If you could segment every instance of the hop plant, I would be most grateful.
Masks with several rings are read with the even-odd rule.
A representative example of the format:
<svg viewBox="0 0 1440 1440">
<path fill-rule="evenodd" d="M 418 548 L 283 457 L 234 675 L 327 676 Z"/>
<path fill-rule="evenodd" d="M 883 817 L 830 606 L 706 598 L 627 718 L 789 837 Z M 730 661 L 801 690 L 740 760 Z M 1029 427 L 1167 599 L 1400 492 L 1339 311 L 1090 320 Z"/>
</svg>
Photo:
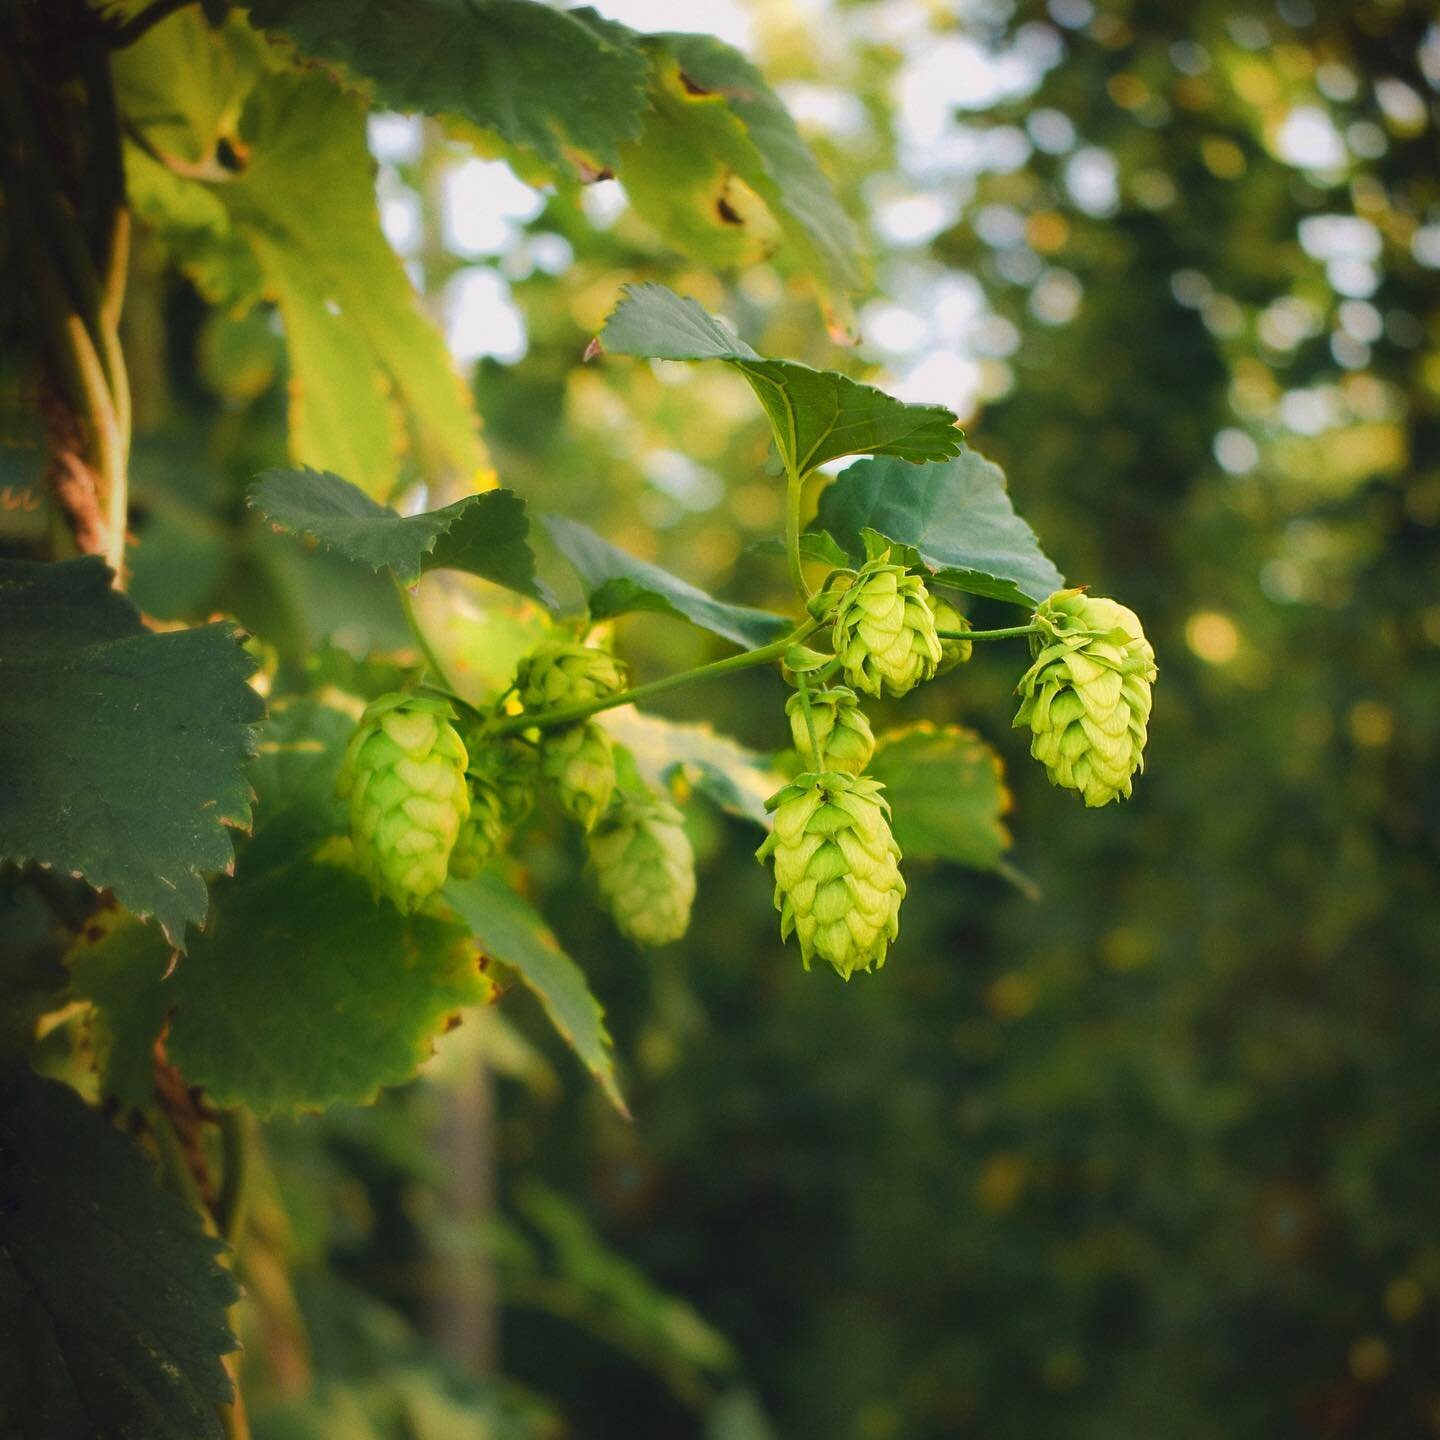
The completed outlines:
<svg viewBox="0 0 1440 1440">
<path fill-rule="evenodd" d="M 757 851 L 758 859 L 773 858 L 776 908 L 780 911 L 782 939 L 796 933 L 806 969 L 817 954 L 847 980 L 855 971 L 883 967 L 889 943 L 897 937 L 899 911 L 906 889 L 899 867 L 901 853 L 889 826 L 889 808 L 878 781 L 837 771 L 804 774 L 771 797 L 766 808 L 774 813 L 773 830 Z"/>
<path fill-rule="evenodd" d="M 927 589 L 926 600 L 935 621 L 937 632 L 969 631 L 972 627 L 968 619 L 952 604 Z M 954 639 L 940 638 L 941 660 L 937 668 L 937 674 L 946 674 L 960 664 L 970 660 L 973 654 L 974 642 L 967 639 Z"/>
<path fill-rule="evenodd" d="M 597 886 L 621 931 L 638 944 L 660 946 L 680 938 L 687 930 L 696 887 L 693 852 L 678 809 L 656 795 L 640 798 L 624 795 L 617 798 L 587 838 L 587 847 Z"/>
<path fill-rule="evenodd" d="M 832 644 L 841 659 L 849 685 L 875 697 L 885 692 L 898 698 L 935 675 L 943 655 L 924 581 L 900 565 L 889 563 L 887 552 L 867 562 L 836 600 L 833 613 Z"/>
<path fill-rule="evenodd" d="M 610 737 L 601 727 L 591 721 L 546 732 L 542 746 L 541 771 L 552 787 L 563 810 L 586 830 L 590 830 L 609 805 L 616 783 L 614 756 Z"/>
<path fill-rule="evenodd" d="M 472 769 L 467 775 L 470 804 L 469 815 L 460 828 L 449 862 L 449 873 L 459 878 L 469 878 L 479 873 L 500 847 L 506 829 L 501 792 L 490 778 Z"/>
<path fill-rule="evenodd" d="M 345 753 L 337 783 L 338 794 L 347 801 L 351 836 L 358 865 L 377 890 L 388 896 L 402 912 L 411 913 L 444 883 L 451 854 L 471 808 L 466 784 L 467 750 L 453 724 L 453 712 L 444 700 L 392 693 L 376 700 L 366 709 Z"/>
<path fill-rule="evenodd" d="M 562 638 L 553 638 L 544 642 L 519 663 L 515 683 L 523 708 L 530 713 L 542 713 L 611 696 L 625 689 L 626 675 L 624 666 L 607 651 Z"/>
<path fill-rule="evenodd" d="M 831 768 L 857 774 L 866 769 L 874 750 L 874 737 L 868 720 L 853 691 L 843 687 L 834 687 L 809 694 L 810 724 L 806 722 L 805 707 L 801 692 L 791 696 L 786 707 L 794 745 L 807 769 Z M 817 757 L 811 745 L 810 730 L 812 724 L 820 753 Z"/>
<path fill-rule="evenodd" d="M 1112 600 L 1073 589 L 1056 592 L 1034 614 L 1039 632 L 1030 638 L 1034 660 L 1016 687 L 1021 699 L 1014 725 L 1031 729 L 1031 754 L 1043 763 L 1053 784 L 1078 791 L 1088 807 L 1098 807 L 1131 794 L 1133 773 L 1142 768 L 1151 704 L 1151 687 L 1157 673 L 1153 651 L 1134 612 Z"/>
</svg>

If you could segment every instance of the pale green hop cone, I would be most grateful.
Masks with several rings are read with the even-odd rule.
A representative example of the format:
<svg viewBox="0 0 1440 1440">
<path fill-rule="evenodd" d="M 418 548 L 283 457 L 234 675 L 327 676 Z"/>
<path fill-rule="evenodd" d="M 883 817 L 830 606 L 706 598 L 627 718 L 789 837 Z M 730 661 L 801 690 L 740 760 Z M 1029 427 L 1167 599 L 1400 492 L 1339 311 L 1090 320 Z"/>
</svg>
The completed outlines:
<svg viewBox="0 0 1440 1440">
<path fill-rule="evenodd" d="M 499 849 L 504 837 L 506 826 L 503 817 L 501 796 L 497 786 L 486 776 L 472 769 L 467 775 L 470 803 L 469 815 L 461 827 L 449 861 L 449 873 L 458 878 L 469 878 L 478 874 Z"/>
<path fill-rule="evenodd" d="M 899 867 L 901 853 L 889 826 L 889 808 L 878 781 L 833 771 L 801 775 L 766 802 L 774 817 L 772 831 L 756 854 L 774 860 L 775 904 L 780 913 L 782 939 L 796 934 L 806 969 L 817 955 L 848 980 L 855 971 L 883 967 L 889 944 L 897 937 L 899 912 L 906 889 Z"/>
<path fill-rule="evenodd" d="M 444 883 L 451 854 L 470 809 L 465 773 L 469 757 L 453 722 L 453 712 L 444 700 L 393 693 L 376 700 L 366 710 L 345 754 L 337 783 L 338 794 L 347 801 L 351 836 L 358 866 L 375 887 L 406 913 L 414 911 Z"/>
<path fill-rule="evenodd" d="M 562 638 L 553 638 L 544 642 L 520 662 L 514 682 L 523 707 L 528 713 L 539 714 L 608 697 L 625 689 L 626 675 L 624 665 L 607 651 Z"/>
<path fill-rule="evenodd" d="M 968 619 L 950 602 L 927 590 L 927 602 L 935 621 L 937 632 L 952 632 L 969 631 L 972 627 Z M 967 639 L 954 639 L 940 638 L 942 658 L 936 674 L 944 674 L 972 658 L 974 642 Z"/>
<path fill-rule="evenodd" d="M 620 795 L 587 837 L 587 848 L 598 888 L 620 931 L 640 945 L 660 946 L 681 938 L 687 930 L 696 887 L 693 851 L 679 810 L 658 796 L 642 798 Z"/>
<path fill-rule="evenodd" d="M 591 829 L 609 804 L 615 789 L 616 779 L 612 743 L 606 731 L 592 722 L 548 730 L 542 739 L 541 770 L 565 813 L 587 830 Z"/>
<path fill-rule="evenodd" d="M 888 563 L 883 556 L 867 562 L 834 604 L 832 647 L 843 663 L 847 684 L 874 697 L 885 693 L 899 697 L 936 674 L 943 655 L 924 581 L 901 566 Z"/>
<path fill-rule="evenodd" d="M 810 718 L 821 753 L 820 759 L 813 753 L 801 693 L 792 694 L 786 705 L 793 743 L 806 769 L 831 768 L 857 774 L 863 771 L 872 757 L 875 743 L 870 724 L 853 691 L 842 686 L 809 693 Z"/>
<path fill-rule="evenodd" d="M 1016 687 L 1022 700 L 1013 724 L 1031 730 L 1031 754 L 1044 765 L 1053 784 L 1080 792 L 1087 807 L 1099 807 L 1131 794 L 1133 774 L 1142 768 L 1156 667 L 1152 649 L 1134 612 L 1110 599 L 1087 596 L 1082 589 L 1054 593 L 1035 612 L 1040 631 L 1030 639 L 1034 661 Z"/>
</svg>

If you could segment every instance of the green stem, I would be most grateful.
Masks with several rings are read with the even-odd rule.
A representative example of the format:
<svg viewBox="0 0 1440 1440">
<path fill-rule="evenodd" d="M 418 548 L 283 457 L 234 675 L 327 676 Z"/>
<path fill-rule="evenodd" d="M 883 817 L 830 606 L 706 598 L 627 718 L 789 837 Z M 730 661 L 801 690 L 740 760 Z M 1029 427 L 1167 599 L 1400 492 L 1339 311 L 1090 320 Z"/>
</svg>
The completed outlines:
<svg viewBox="0 0 1440 1440">
<path fill-rule="evenodd" d="M 821 626 L 821 622 L 812 620 L 804 623 L 788 635 L 768 645 L 689 670 L 676 673 L 620 693 L 541 714 L 513 716 L 496 725 L 490 734 L 499 737 L 534 728 L 549 728 L 577 723 L 601 711 L 651 698 L 699 680 L 712 678 L 781 659 L 791 646 L 801 642 Z"/>
<path fill-rule="evenodd" d="M 825 756 L 818 742 L 810 700 L 807 676 L 797 672 L 795 678 L 808 738 L 817 773 L 823 774 L 826 770 Z"/>
<path fill-rule="evenodd" d="M 454 691 L 442 686 L 421 682 L 416 688 L 442 697 L 466 711 L 478 721 L 485 722 L 490 718 L 486 711 L 479 708 Z"/>
<path fill-rule="evenodd" d="M 453 695 L 455 690 L 418 620 L 411 593 L 392 572 L 391 578 L 408 626 L 429 670 L 441 687 Z"/>
<path fill-rule="evenodd" d="M 1038 633 L 1040 627 L 1033 623 L 1020 626 L 986 630 L 936 631 L 940 639 L 967 640 L 983 640 L 1007 638 L 1027 635 Z"/>
<path fill-rule="evenodd" d="M 109 42 L 112 48 L 124 48 L 136 42 L 155 25 L 172 14 L 194 2 L 194 0 L 155 0 L 150 6 L 110 31 Z"/>
<path fill-rule="evenodd" d="M 791 579 L 802 602 L 808 601 L 812 592 L 805 578 L 799 546 L 802 496 L 805 476 L 792 466 L 788 469 L 786 508 L 786 549 Z"/>
<path fill-rule="evenodd" d="M 223 1177 L 215 1208 L 216 1225 L 222 1237 L 234 1250 L 238 1250 L 242 1240 L 247 1216 L 254 1145 L 254 1120 L 247 1110 L 239 1108 L 222 1112 L 218 1119 L 223 1155 Z"/>
</svg>

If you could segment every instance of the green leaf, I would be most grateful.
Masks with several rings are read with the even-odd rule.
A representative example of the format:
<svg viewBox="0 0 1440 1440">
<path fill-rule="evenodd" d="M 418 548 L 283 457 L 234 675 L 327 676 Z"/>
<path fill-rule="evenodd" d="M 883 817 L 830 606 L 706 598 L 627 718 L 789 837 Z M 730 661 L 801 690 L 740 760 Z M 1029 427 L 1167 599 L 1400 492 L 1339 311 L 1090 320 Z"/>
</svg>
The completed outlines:
<svg viewBox="0 0 1440 1440">
<path fill-rule="evenodd" d="M 419 465 L 472 483 L 485 467 L 470 397 L 379 223 L 363 102 L 317 71 L 265 72 L 249 91 L 230 148 L 244 161 L 237 170 L 217 164 L 169 170 L 138 144 L 127 150 L 127 176 L 133 201 L 212 301 L 243 311 L 263 296 L 277 304 L 284 325 L 291 369 L 290 447 L 296 462 L 344 471 L 372 495 L 387 496 L 398 483 L 408 433 L 413 432 Z M 154 90 L 185 86 L 184 52 L 159 44 L 167 26 L 158 26 L 134 48 Z M 253 34 L 236 20 L 223 32 L 233 44 L 253 43 Z M 142 145 L 158 152 L 157 136 L 138 125 Z"/>
<path fill-rule="evenodd" d="M 884 454 L 915 462 L 954 456 L 963 439 L 952 412 L 938 406 L 905 404 L 879 390 L 830 371 L 819 371 L 798 362 L 764 359 L 692 300 L 654 283 L 624 286 L 620 303 L 607 320 L 598 341 L 610 353 L 671 360 L 722 360 L 744 375 L 770 419 L 777 449 L 787 467 L 803 475 L 829 460 L 851 454 Z"/>
<path fill-rule="evenodd" d="M 841 297 L 840 308 L 846 324 L 850 313 L 843 292 L 861 289 L 867 280 L 860 237 L 790 116 L 761 75 L 738 51 L 709 35 L 665 34 L 645 39 L 654 61 L 644 132 L 621 151 L 619 171 L 632 207 L 686 254 L 720 268 L 759 261 L 773 248 L 777 226 L 787 240 L 799 265 L 813 274 L 823 295 Z"/>
<path fill-rule="evenodd" d="M 705 725 L 671 721 L 627 706 L 605 711 L 595 717 L 633 757 L 639 773 L 649 786 L 668 791 L 691 783 L 728 812 L 768 828 L 769 822 L 764 801 L 784 784 L 783 778 L 771 770 L 763 757 Z"/>
<path fill-rule="evenodd" d="M 603 1009 L 591 991 L 581 968 L 562 950 L 541 917 L 498 876 L 486 872 L 470 880 L 452 880 L 443 892 L 487 956 L 515 969 L 540 1002 L 555 1029 L 574 1050 L 616 1109 L 629 1119 L 629 1111 L 615 1075 L 611 1038 L 605 1025 Z"/>
<path fill-rule="evenodd" d="M 973 732 L 958 726 L 935 727 L 927 722 L 879 736 L 869 772 L 886 786 L 894 832 L 907 858 L 949 861 L 982 870 L 998 869 L 1012 840 L 1002 818 L 1012 801 L 1004 782 L 1002 764 L 996 752 Z"/>
<path fill-rule="evenodd" d="M 380 1087 L 407 1082 L 433 1049 L 433 1038 L 465 1007 L 486 1002 L 491 993 L 464 930 L 432 915 L 405 916 L 388 904 L 376 904 L 360 876 L 323 852 L 246 876 L 216 886 L 216 923 L 198 938 L 185 962 L 166 978 L 169 955 L 153 933 L 126 919 L 71 958 L 74 991 L 97 1005 L 109 1066 L 107 1088 L 133 1104 L 134 1058 L 168 1016 L 167 1057 L 217 1105 L 245 1104 L 261 1116 L 371 1101 Z"/>
<path fill-rule="evenodd" d="M 648 66 L 632 32 L 586 8 L 560 11 L 529 0 L 331 0 L 257 0 L 249 13 L 255 26 L 289 35 L 304 52 L 361 78 L 381 104 L 401 110 L 455 115 L 558 163 L 571 149 L 602 165 L 614 165 L 619 145 L 639 133 Z"/>
<path fill-rule="evenodd" d="M 278 530 L 308 538 L 354 562 L 378 571 L 388 567 L 403 584 L 413 584 L 424 573 L 437 568 L 457 569 L 498 583 L 518 592 L 548 602 L 550 597 L 535 578 L 535 557 L 527 541 L 529 525 L 524 501 L 511 490 L 492 490 L 469 496 L 439 510 L 405 516 L 373 500 L 359 488 L 335 474 L 310 470 L 270 470 L 262 473 L 248 493 L 249 502 Z"/>
<path fill-rule="evenodd" d="M 745 648 L 761 647 L 793 627 L 793 621 L 761 610 L 722 603 L 687 582 L 610 544 L 582 523 L 556 516 L 546 516 L 543 521 L 552 539 L 580 577 L 587 591 L 590 614 L 596 621 L 638 611 L 652 611 L 681 618 Z"/>
<path fill-rule="evenodd" d="M 233 1280 L 216 1262 L 221 1246 L 203 1233 L 198 1219 L 182 1201 L 157 1187 L 142 1151 L 91 1111 L 68 1087 L 25 1071 L 0 1072 L 0 1431 L 16 1440 L 213 1440 L 222 1435 L 216 1406 L 231 1399 L 232 1387 L 219 1358 L 237 1348 L 225 1314 L 238 1295 Z"/>
<path fill-rule="evenodd" d="M 849 467 L 822 493 L 812 531 L 828 533 L 855 563 L 864 557 L 863 532 L 869 528 L 884 538 L 913 548 L 915 561 L 932 572 L 937 583 L 1030 608 L 1065 585 L 1062 576 L 1041 549 L 1032 529 L 1013 509 L 1001 469 L 966 446 L 954 460 L 917 468 L 883 460 L 865 461 Z"/>
<path fill-rule="evenodd" d="M 246 679 L 254 667 L 231 626 L 220 624 L 160 634 L 146 630 L 134 605 L 110 587 L 111 572 L 96 558 L 84 558 L 50 565 L 0 560 L 0 812 L 0 860 L 36 861 L 112 890 L 134 913 L 155 916 L 173 945 L 183 946 L 186 923 L 204 920 L 208 899 L 202 872 L 229 869 L 234 855 L 227 826 L 248 826 L 251 796 L 243 771 L 264 706 Z"/>
</svg>

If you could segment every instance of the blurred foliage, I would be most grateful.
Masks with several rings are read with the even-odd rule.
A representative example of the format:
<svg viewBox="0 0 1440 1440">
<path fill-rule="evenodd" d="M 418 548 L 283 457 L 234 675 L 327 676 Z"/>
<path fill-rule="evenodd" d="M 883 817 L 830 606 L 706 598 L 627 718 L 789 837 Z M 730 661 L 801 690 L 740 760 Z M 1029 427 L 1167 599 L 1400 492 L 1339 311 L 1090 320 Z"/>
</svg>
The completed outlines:
<svg viewBox="0 0 1440 1440">
<path fill-rule="evenodd" d="M 1424 0 L 984 0 L 958 5 L 866 0 L 814 8 L 770 0 L 753 8 L 756 62 L 789 102 L 874 243 L 877 293 L 859 309 L 860 357 L 848 361 L 816 325 L 814 297 L 762 253 L 713 245 L 747 269 L 718 276 L 681 260 L 653 229 L 664 173 L 627 209 L 614 182 L 552 178 L 495 242 L 461 247 L 446 231 L 447 189 L 473 152 L 430 122 L 370 122 L 380 200 L 407 268 L 452 335 L 466 285 L 481 276 L 523 320 L 523 356 L 481 358 L 472 381 L 491 466 L 540 510 L 562 512 L 720 596 L 783 607 L 784 564 L 762 550 L 783 522 L 765 422 L 728 366 L 578 362 L 625 282 L 655 279 L 735 318 L 772 353 L 844 369 L 963 413 L 970 443 L 997 462 L 1062 570 L 1141 613 L 1162 666 L 1146 772 L 1131 803 L 1093 814 L 1051 788 L 1002 724 L 1021 657 L 1000 645 L 917 697 L 906 719 L 976 727 L 1000 744 L 1021 843 L 993 876 L 914 861 L 901 938 L 884 973 L 862 987 L 807 973 L 780 946 L 747 812 L 745 751 L 692 774 L 701 887 L 686 946 L 638 958 L 577 890 L 568 841 L 542 827 L 528 888 L 606 1006 L 633 1124 L 612 1113 L 522 990 L 447 1041 L 424 1079 L 374 1106 L 269 1125 L 243 1265 L 247 1384 L 261 1440 L 583 1436 L 832 1437 L 1404 1437 L 1440 1433 L 1440 1247 L 1432 1220 L 1440 1160 L 1440 869 L 1440 172 L 1435 165 L 1440 32 Z M 216 308 L 141 235 L 124 323 L 138 405 L 132 596 L 160 620 L 232 614 L 261 637 L 277 691 L 301 678 L 373 694 L 393 682 L 365 653 L 407 645 L 389 586 L 273 535 L 242 504 L 245 484 L 286 457 L 287 377 L 269 325 Z M 419 602 L 466 683 L 494 684 L 533 634 L 533 611 L 466 578 L 434 577 Z M 658 702 L 667 717 L 712 723 L 767 755 L 784 743 L 780 682 L 755 672 Z M 712 656 L 715 641 L 660 610 L 614 621 L 640 679 Z M 26 890 L 0 895 L 36 935 L 15 992 L 25 1006 L 52 960 Z M 980 599 L 975 624 L 1010 624 L 1014 611 Z M 388 478 L 401 462 L 379 439 L 369 457 Z M 676 133 L 703 122 L 674 96 Z M 28 451 L 0 454 L 8 488 Z M 4 436 L 21 441 L 6 380 Z"/>
</svg>

